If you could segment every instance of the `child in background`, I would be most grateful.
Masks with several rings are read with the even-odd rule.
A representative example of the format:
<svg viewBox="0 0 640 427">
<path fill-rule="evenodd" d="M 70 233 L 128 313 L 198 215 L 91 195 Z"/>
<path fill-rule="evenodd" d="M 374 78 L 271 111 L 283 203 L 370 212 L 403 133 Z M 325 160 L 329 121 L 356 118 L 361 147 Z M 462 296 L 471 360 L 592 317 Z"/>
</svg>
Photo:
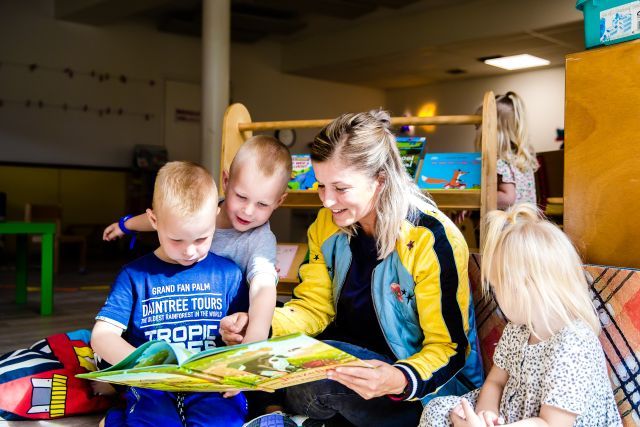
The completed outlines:
<svg viewBox="0 0 640 427">
<path fill-rule="evenodd" d="M 291 173 L 291 155 L 286 146 L 273 137 L 258 135 L 247 140 L 240 148 L 233 160 L 229 171 L 223 171 L 223 186 L 226 198 L 219 204 L 220 212 L 216 219 L 216 228 L 210 251 L 218 255 L 226 257 L 237 263 L 241 268 L 249 286 L 249 324 L 244 342 L 258 341 L 268 338 L 276 297 L 277 273 L 275 268 L 276 258 L 276 239 L 270 229 L 268 221 L 273 212 L 285 199 L 287 186 Z M 119 223 L 113 223 L 104 230 L 103 239 L 109 241 L 135 231 L 152 231 L 152 227 L 146 214 L 133 217 L 123 217 Z"/>
<path fill-rule="evenodd" d="M 535 151 L 529 142 L 525 110 L 523 100 L 515 93 L 510 91 L 503 95 L 496 95 L 497 123 L 497 149 L 498 157 L 496 165 L 497 179 L 497 208 L 503 210 L 517 203 L 529 203 L 536 204 L 536 190 L 534 173 L 539 167 L 536 157 Z M 475 231 L 476 241 L 479 242 L 479 213 L 464 210 L 452 212 L 451 219 L 459 226 L 469 214 Z M 482 127 L 477 124 L 475 145 L 477 150 L 481 150 Z M 482 107 L 479 107 L 475 114 L 482 116 Z"/>
<path fill-rule="evenodd" d="M 96 322 L 92 332 L 91 344 L 96 354 L 112 365 L 123 360 L 140 345 L 150 340 L 160 339 L 179 344 L 195 352 L 223 344 L 218 334 L 220 321 L 227 313 L 236 311 L 237 297 L 243 286 L 242 274 L 238 266 L 228 259 L 209 253 L 212 237 L 216 228 L 217 192 L 214 180 L 203 167 L 188 162 L 170 162 L 160 169 L 155 183 L 152 209 L 147 211 L 148 221 L 157 232 L 160 245 L 155 251 L 126 265 L 117 277 L 105 304 L 96 317 Z M 125 393 L 126 406 L 113 408 L 107 414 L 105 425 L 156 425 L 182 427 L 188 421 L 189 425 L 216 426 L 222 425 L 241 426 L 247 414 L 247 401 L 241 393 L 225 399 L 220 393 L 173 393 L 140 388 L 128 387 Z"/>
<path fill-rule="evenodd" d="M 545 220 L 532 204 L 520 204 L 506 211 L 492 211 L 487 216 L 487 236 L 481 264 L 482 280 L 485 293 L 493 292 L 501 310 L 509 321 L 498 344 L 493 358 L 494 364 L 483 386 L 461 398 L 452 396 L 433 399 L 424 409 L 420 426 L 489 426 L 500 425 L 609 427 L 622 425 L 608 377 L 604 353 L 598 339 L 600 324 L 588 292 L 588 286 L 579 257 L 568 238 L 553 224 Z"/>
<path fill-rule="evenodd" d="M 523 100 L 515 93 L 510 91 L 505 94 L 496 96 L 497 119 L 498 157 L 496 168 L 498 176 L 498 208 L 503 210 L 517 203 L 536 203 L 536 193 L 534 173 L 539 167 L 534 150 L 529 141 L 525 110 Z M 476 146 L 480 147 L 481 135 L 479 126 L 476 138 Z M 477 114 L 482 114 L 482 108 Z"/>
</svg>

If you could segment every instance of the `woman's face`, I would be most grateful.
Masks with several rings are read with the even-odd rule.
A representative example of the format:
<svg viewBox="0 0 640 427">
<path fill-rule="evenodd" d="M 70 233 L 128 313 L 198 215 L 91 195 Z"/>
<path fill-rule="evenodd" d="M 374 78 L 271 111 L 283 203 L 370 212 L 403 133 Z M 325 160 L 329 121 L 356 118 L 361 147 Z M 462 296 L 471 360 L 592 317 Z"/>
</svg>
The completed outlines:
<svg viewBox="0 0 640 427">
<path fill-rule="evenodd" d="M 318 183 L 318 193 L 324 207 L 331 209 L 334 223 L 342 228 L 359 222 L 365 234 L 374 235 L 376 215 L 375 205 L 380 187 L 380 181 L 372 178 L 352 167 L 347 167 L 338 159 L 334 158 L 321 162 L 313 162 L 313 167 Z"/>
</svg>

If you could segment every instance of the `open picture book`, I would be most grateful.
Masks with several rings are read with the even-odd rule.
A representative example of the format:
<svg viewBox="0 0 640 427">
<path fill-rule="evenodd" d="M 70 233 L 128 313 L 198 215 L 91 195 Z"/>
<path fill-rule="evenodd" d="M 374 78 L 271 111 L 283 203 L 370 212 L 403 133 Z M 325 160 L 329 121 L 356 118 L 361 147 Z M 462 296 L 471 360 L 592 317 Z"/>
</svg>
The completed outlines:
<svg viewBox="0 0 640 427">
<path fill-rule="evenodd" d="M 260 342 L 210 349 L 194 354 L 179 345 L 159 340 L 150 341 L 142 345 L 121 362 L 107 369 L 99 371 L 76 375 L 81 378 L 124 385 L 168 391 L 217 392 L 236 390 L 257 390 L 268 391 L 326 378 L 326 371 L 344 365 L 367 367 L 371 366 L 351 355 L 325 343 L 303 334 L 293 334 Z"/>
</svg>

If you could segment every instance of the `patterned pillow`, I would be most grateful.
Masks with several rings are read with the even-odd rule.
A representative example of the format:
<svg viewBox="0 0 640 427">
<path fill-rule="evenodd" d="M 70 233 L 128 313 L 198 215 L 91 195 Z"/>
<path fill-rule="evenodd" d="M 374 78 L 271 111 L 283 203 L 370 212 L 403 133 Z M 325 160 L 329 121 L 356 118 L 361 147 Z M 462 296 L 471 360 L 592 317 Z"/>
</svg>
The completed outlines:
<svg viewBox="0 0 640 427">
<path fill-rule="evenodd" d="M 94 392 L 90 381 L 76 378 L 77 374 L 96 370 L 93 352 L 89 346 L 90 334 L 89 330 L 78 330 L 69 333 L 52 335 L 37 342 L 27 349 L 20 349 L 0 356 L 0 420 L 26 420 L 31 419 L 48 420 L 73 415 L 102 412 L 112 405 L 111 400 Z"/>
<path fill-rule="evenodd" d="M 592 265 L 585 265 L 585 269 L 591 280 L 591 296 L 598 311 L 603 330 L 599 337 L 605 353 L 614 392 L 624 427 L 640 426 L 640 270 Z M 480 266 L 481 258 L 479 254 L 471 254 L 469 264 L 469 277 L 473 294 L 478 332 L 485 371 L 486 373 L 493 364 L 493 356 L 498 341 L 506 324 L 493 297 L 482 295 L 480 277 Z"/>
<path fill-rule="evenodd" d="M 592 279 L 591 288 L 591 295 L 598 312 L 603 329 L 599 337 L 605 352 L 615 396 L 623 421 L 623 426 L 640 426 L 640 414 L 639 410 L 640 392 L 640 270 L 604 266 L 586 265 L 585 269 Z"/>
</svg>

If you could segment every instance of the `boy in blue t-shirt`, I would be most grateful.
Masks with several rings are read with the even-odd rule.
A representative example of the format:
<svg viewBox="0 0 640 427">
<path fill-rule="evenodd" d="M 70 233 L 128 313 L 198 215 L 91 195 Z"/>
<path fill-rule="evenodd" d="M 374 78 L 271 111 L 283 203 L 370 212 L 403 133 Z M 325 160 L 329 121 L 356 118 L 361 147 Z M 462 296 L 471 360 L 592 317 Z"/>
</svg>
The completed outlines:
<svg viewBox="0 0 640 427">
<path fill-rule="evenodd" d="M 211 246 L 210 251 L 216 254 L 230 259 L 241 267 L 249 288 L 244 290 L 250 306 L 238 311 L 248 311 L 250 319 L 244 339 L 245 343 L 263 340 L 268 338 L 276 300 L 276 285 L 278 278 L 276 267 L 276 239 L 270 228 L 269 219 L 276 208 L 280 206 L 287 195 L 286 191 L 291 172 L 291 156 L 287 147 L 275 138 L 264 135 L 257 135 L 250 138 L 241 145 L 232 162 L 228 171 L 223 171 L 222 185 L 225 192 L 225 199 L 219 203 L 220 211 L 216 218 L 216 227 Z M 148 215 L 142 214 L 135 216 L 127 216 L 105 228 L 103 235 L 104 240 L 109 241 L 122 237 L 127 233 L 153 230 Z"/>
<path fill-rule="evenodd" d="M 125 358 L 138 346 L 149 340 L 160 339 L 183 345 L 188 349 L 196 352 L 222 344 L 219 334 L 219 322 L 226 314 L 234 312 L 243 280 L 241 270 L 231 261 L 209 252 L 218 210 L 216 185 L 210 174 L 203 167 L 187 162 L 169 162 L 159 171 L 154 188 L 153 209 L 147 211 L 148 218 L 158 235 L 160 246 L 153 252 L 125 266 L 119 274 L 103 307 L 98 314 L 92 333 L 91 344 L 96 354 L 109 363 L 116 364 Z M 219 393 L 175 393 L 130 387 L 125 393 L 126 408 L 113 408 L 106 416 L 106 425 L 156 425 L 181 427 L 186 424 L 218 426 L 241 426 L 247 413 L 247 403 L 242 393 L 226 398 Z"/>
</svg>

